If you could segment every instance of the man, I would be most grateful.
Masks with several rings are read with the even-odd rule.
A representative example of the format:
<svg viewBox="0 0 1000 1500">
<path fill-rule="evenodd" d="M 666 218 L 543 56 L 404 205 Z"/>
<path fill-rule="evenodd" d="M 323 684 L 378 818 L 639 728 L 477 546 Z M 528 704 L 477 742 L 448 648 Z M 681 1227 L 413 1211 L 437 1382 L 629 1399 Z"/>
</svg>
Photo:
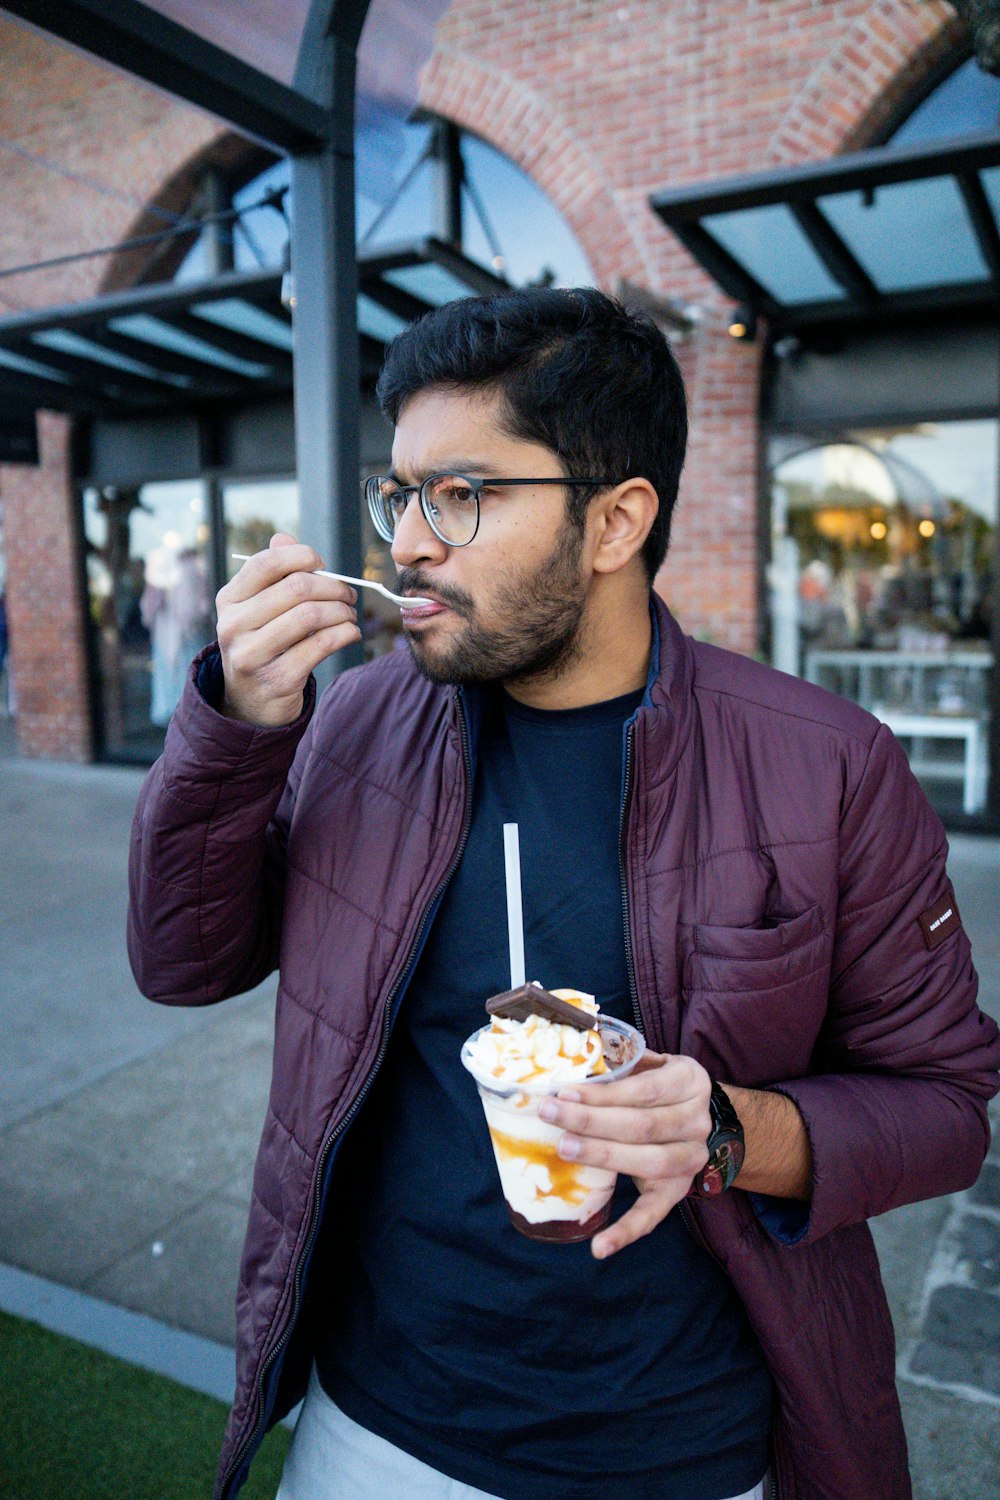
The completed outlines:
<svg viewBox="0 0 1000 1500">
<path fill-rule="evenodd" d="M 402 612 L 408 648 L 339 678 L 314 713 L 313 667 L 359 637 L 353 589 L 316 573 L 320 557 L 282 534 L 219 593 L 218 648 L 201 653 L 136 815 L 129 949 L 141 988 L 165 1003 L 209 1003 L 251 987 L 280 963 L 273 1087 L 258 1162 L 238 1301 L 238 1384 L 216 1494 L 235 1496 L 263 1433 L 309 1389 L 285 1471 L 280 1500 L 501 1496 L 508 1500 L 725 1500 L 776 1493 L 784 1500 L 902 1500 L 911 1493 L 894 1380 L 893 1336 L 866 1217 L 973 1182 L 988 1144 L 985 1104 L 997 1086 L 998 1030 L 975 1008 L 976 981 L 944 865 L 945 837 L 890 733 L 854 704 L 683 635 L 650 586 L 666 550 L 686 438 L 683 388 L 670 350 L 656 329 L 596 291 L 535 290 L 448 305 L 409 329 L 390 347 L 378 394 L 395 428 L 391 474 L 368 483 L 372 518 L 391 543 L 402 594 L 427 601 Z M 566 1090 L 548 1107 L 565 1157 L 619 1171 L 613 1222 L 586 1246 L 521 1240 L 508 1221 L 477 1096 L 457 1054 L 508 977 L 501 825 L 519 823 L 529 978 L 594 991 L 605 1011 L 641 1024 L 650 1050 L 640 1071 L 614 1085 Z M 720 1147 L 743 1132 L 746 1161 L 733 1183 Z"/>
</svg>

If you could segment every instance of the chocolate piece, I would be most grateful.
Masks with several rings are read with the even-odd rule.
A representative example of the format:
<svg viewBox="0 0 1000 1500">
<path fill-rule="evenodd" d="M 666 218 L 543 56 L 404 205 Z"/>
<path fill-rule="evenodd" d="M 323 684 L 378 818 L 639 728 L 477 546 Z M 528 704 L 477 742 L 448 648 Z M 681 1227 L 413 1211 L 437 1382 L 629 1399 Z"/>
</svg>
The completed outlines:
<svg viewBox="0 0 1000 1500">
<path fill-rule="evenodd" d="M 595 1025 L 595 1017 L 552 994 L 537 984 L 526 984 L 517 988 L 494 996 L 487 1000 L 485 1008 L 489 1014 L 522 1021 L 532 1014 L 536 1014 L 554 1023 L 570 1025 L 582 1031 L 592 1030 Z"/>
</svg>

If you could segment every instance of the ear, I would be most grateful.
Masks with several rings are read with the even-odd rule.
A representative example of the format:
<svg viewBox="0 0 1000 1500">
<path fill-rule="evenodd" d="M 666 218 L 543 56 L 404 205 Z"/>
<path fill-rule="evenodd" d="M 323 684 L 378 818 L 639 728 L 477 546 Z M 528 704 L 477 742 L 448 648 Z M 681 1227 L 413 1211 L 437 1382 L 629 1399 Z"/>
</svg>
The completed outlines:
<svg viewBox="0 0 1000 1500">
<path fill-rule="evenodd" d="M 656 491 L 648 480 L 638 477 L 626 481 L 593 500 L 588 518 L 594 527 L 592 567 L 595 572 L 611 574 L 620 571 L 638 554 L 658 514 L 659 502 Z"/>
</svg>

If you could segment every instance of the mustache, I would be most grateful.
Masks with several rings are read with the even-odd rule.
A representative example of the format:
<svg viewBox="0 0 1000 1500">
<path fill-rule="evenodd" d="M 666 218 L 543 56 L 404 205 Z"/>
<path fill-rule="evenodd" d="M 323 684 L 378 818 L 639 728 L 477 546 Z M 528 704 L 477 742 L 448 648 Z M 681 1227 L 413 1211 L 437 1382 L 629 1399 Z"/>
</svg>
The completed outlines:
<svg viewBox="0 0 1000 1500">
<path fill-rule="evenodd" d="M 438 584 L 417 568 L 402 568 L 397 575 L 396 592 L 403 594 L 409 592 L 435 598 L 445 604 L 464 617 L 471 618 L 475 611 L 475 603 L 471 596 L 462 590 L 448 585 Z"/>
</svg>

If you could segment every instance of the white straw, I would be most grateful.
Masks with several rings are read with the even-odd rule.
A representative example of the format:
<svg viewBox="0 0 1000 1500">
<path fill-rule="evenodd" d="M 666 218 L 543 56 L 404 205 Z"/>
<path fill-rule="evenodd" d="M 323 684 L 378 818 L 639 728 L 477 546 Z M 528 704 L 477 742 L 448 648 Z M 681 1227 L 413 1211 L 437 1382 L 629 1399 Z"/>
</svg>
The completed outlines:
<svg viewBox="0 0 1000 1500">
<path fill-rule="evenodd" d="M 525 966 L 518 824 L 506 822 L 503 826 L 510 962 L 510 989 L 516 989 L 525 983 Z"/>
</svg>

